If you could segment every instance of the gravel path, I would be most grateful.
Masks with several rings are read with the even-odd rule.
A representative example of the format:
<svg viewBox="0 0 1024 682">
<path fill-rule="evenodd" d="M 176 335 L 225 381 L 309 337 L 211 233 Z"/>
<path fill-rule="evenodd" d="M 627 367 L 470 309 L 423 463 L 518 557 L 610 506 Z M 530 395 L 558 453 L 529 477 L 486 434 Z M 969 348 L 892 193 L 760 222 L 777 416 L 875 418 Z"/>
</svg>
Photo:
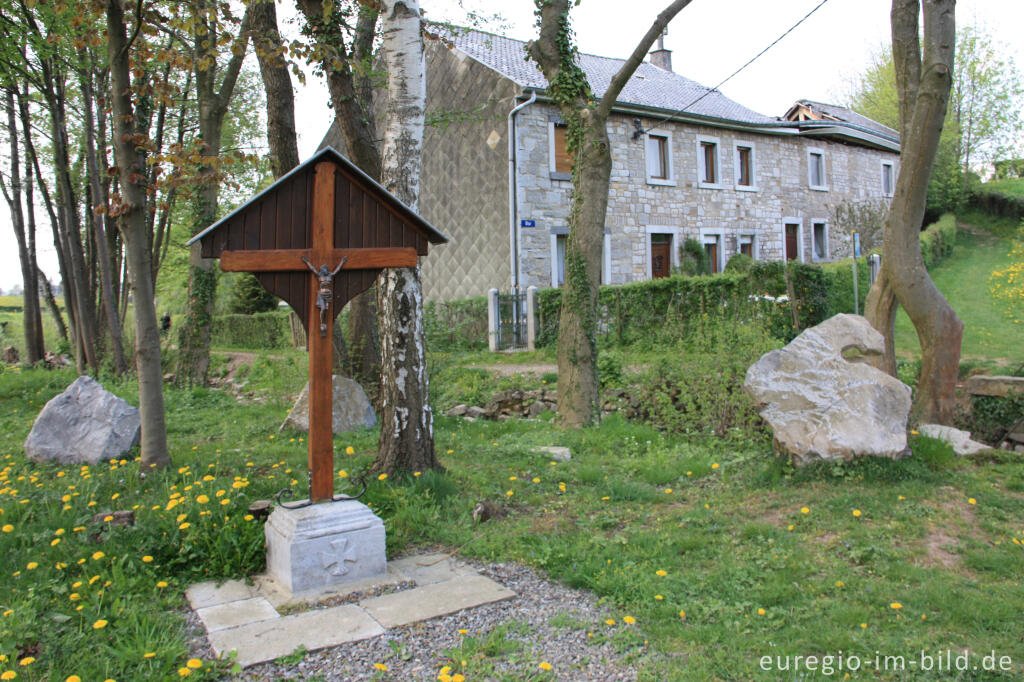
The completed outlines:
<svg viewBox="0 0 1024 682">
<path fill-rule="evenodd" d="M 603 682 L 637 679 L 637 652 L 642 646 L 643 636 L 636 626 L 621 624 L 621 616 L 602 609 L 593 595 L 549 581 L 530 568 L 513 564 L 486 564 L 464 560 L 479 572 L 513 590 L 518 597 L 384 632 L 383 636 L 306 654 L 300 661 L 273 662 L 252 666 L 231 679 L 249 682 L 277 680 L 319 680 L 345 682 L 352 680 L 437 680 L 443 666 L 452 666 L 451 674 L 459 673 L 461 660 L 471 660 L 469 679 L 507 680 L 544 679 Z M 213 655 L 200 622 L 190 611 L 193 655 L 209 660 Z M 543 674 L 539 666 L 542 661 L 551 664 L 551 674 Z M 375 662 L 387 665 L 388 671 L 383 676 L 374 666 Z M 609 616 L 618 622 L 613 628 L 603 623 Z M 465 646 L 448 658 L 444 650 L 457 650 L 464 641 Z M 649 655 L 645 647 L 640 656 Z"/>
</svg>

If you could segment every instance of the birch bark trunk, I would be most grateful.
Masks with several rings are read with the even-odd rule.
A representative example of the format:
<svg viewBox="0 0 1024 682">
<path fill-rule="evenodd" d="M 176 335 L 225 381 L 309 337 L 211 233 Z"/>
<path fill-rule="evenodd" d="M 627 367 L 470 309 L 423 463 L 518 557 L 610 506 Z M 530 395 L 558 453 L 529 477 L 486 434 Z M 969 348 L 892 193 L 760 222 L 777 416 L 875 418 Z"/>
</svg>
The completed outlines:
<svg viewBox="0 0 1024 682">
<path fill-rule="evenodd" d="M 380 314 L 382 355 L 381 408 L 381 432 L 377 456 L 372 467 L 375 472 L 417 471 L 443 469 L 434 452 L 432 412 L 429 403 L 429 386 L 426 365 L 422 291 L 418 267 L 385 269 L 378 281 L 378 310 Z M 419 195 L 426 83 L 421 17 L 418 0 L 384 0 L 381 5 L 382 44 L 388 69 L 388 97 L 382 157 L 382 185 L 415 211 Z"/>
</svg>

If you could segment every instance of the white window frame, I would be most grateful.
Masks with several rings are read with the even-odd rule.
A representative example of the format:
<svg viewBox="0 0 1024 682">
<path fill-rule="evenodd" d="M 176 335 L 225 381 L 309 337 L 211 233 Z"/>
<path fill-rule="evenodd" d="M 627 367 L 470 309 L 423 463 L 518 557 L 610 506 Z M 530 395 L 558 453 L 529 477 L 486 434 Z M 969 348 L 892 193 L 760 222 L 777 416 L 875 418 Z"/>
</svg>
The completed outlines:
<svg viewBox="0 0 1024 682">
<path fill-rule="evenodd" d="M 697 136 L 695 145 L 697 158 L 697 185 L 699 188 L 718 189 L 722 189 L 723 168 L 721 162 L 721 144 L 719 138 L 708 136 Z M 712 183 L 705 182 L 706 171 L 702 143 L 711 143 L 715 145 L 716 181 Z"/>
<path fill-rule="evenodd" d="M 556 288 L 560 287 L 558 280 L 558 263 L 557 242 L 559 236 L 565 236 L 567 240 L 569 232 L 569 228 L 551 228 L 550 235 L 550 283 L 552 287 Z"/>
<path fill-rule="evenodd" d="M 810 219 L 811 231 L 811 258 L 812 262 L 829 262 L 831 259 L 830 245 L 829 224 L 827 219 Z M 817 256 L 815 229 L 816 224 L 820 224 L 824 226 L 824 258 L 820 260 Z"/>
<path fill-rule="evenodd" d="M 663 132 L 659 131 L 658 133 L 646 133 L 644 139 L 644 160 L 645 176 L 647 184 L 665 186 L 676 186 L 673 158 L 673 140 L 671 132 Z M 661 137 L 666 139 L 665 148 L 667 156 L 666 161 L 667 178 L 654 178 L 649 175 L 647 160 L 648 140 L 652 137 Z"/>
<path fill-rule="evenodd" d="M 610 230 L 606 229 L 603 239 L 602 275 L 602 284 L 605 285 L 611 284 L 611 234 Z"/>
<path fill-rule="evenodd" d="M 883 160 L 880 163 L 880 188 L 883 197 L 890 198 L 894 195 L 894 192 L 896 180 L 896 173 L 895 162 Z M 887 166 L 890 170 L 891 178 L 891 186 L 889 192 L 886 191 L 885 182 L 885 170 Z"/>
<path fill-rule="evenodd" d="M 556 125 L 564 127 L 564 124 L 553 120 L 549 120 L 548 125 L 548 149 L 549 175 L 552 180 L 571 180 L 572 176 L 571 173 L 560 172 L 556 170 L 555 137 L 554 132 Z"/>
<path fill-rule="evenodd" d="M 798 226 L 797 237 L 797 262 L 805 262 L 803 242 L 803 218 L 790 216 L 789 217 L 783 217 L 780 224 L 781 242 L 782 246 L 781 259 L 784 264 L 786 261 L 786 224 L 795 224 Z"/>
<path fill-rule="evenodd" d="M 699 231 L 699 238 L 702 245 L 716 241 L 718 247 L 717 252 L 718 267 L 715 273 L 720 273 L 724 272 L 725 262 L 725 230 L 721 228 L 701 228 Z"/>
<path fill-rule="evenodd" d="M 759 260 L 759 246 L 756 232 L 750 232 L 746 233 L 738 233 L 736 236 L 736 254 L 741 253 L 741 246 L 745 241 L 745 240 L 751 244 L 751 258 L 755 260 Z"/>
<path fill-rule="evenodd" d="M 734 188 L 738 191 L 742 191 L 755 192 L 759 191 L 757 180 L 757 153 L 754 143 L 746 141 L 736 141 L 733 146 L 734 172 Z M 739 181 L 740 179 L 740 147 L 750 148 L 750 185 L 741 185 Z"/>
<path fill-rule="evenodd" d="M 645 279 L 649 280 L 653 279 L 653 260 L 651 246 L 651 235 L 656 234 L 667 234 L 672 236 L 672 246 L 670 249 L 670 267 L 675 268 L 679 266 L 680 228 L 668 226 L 648 225 L 645 229 L 645 233 L 644 237 L 646 254 L 646 262 Z"/>
<path fill-rule="evenodd" d="M 828 191 L 827 159 L 824 148 L 808 148 L 806 153 L 807 165 L 807 178 L 808 186 L 811 190 L 822 191 Z M 812 156 L 816 154 L 820 155 L 822 162 L 822 184 L 816 186 L 813 182 L 812 163 Z"/>
</svg>

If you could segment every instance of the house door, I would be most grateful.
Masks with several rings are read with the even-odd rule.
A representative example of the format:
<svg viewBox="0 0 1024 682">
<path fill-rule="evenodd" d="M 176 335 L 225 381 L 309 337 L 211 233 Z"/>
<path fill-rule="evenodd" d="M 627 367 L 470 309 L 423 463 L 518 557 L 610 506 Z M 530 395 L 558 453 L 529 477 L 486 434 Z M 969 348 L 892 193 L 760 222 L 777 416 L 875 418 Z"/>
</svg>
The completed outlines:
<svg viewBox="0 0 1024 682">
<path fill-rule="evenodd" d="M 799 224 L 785 224 L 785 257 L 787 261 L 792 260 L 798 260 L 799 256 L 798 242 L 799 228 Z"/>
<path fill-rule="evenodd" d="M 658 278 L 670 276 L 671 258 L 671 243 L 672 237 L 668 234 L 653 234 L 650 236 L 651 244 L 651 252 L 652 278 Z"/>
</svg>

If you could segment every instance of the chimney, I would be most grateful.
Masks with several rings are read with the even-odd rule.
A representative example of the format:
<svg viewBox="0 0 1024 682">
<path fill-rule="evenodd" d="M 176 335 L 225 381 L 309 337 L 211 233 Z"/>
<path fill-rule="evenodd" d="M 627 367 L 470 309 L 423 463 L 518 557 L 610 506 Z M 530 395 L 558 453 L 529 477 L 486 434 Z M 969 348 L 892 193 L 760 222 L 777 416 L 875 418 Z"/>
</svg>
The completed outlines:
<svg viewBox="0 0 1024 682">
<path fill-rule="evenodd" d="M 667 27 L 658 40 L 657 49 L 650 52 L 650 63 L 660 68 L 672 72 L 671 57 L 671 50 L 665 49 L 664 44 L 664 38 L 667 33 Z"/>
</svg>

